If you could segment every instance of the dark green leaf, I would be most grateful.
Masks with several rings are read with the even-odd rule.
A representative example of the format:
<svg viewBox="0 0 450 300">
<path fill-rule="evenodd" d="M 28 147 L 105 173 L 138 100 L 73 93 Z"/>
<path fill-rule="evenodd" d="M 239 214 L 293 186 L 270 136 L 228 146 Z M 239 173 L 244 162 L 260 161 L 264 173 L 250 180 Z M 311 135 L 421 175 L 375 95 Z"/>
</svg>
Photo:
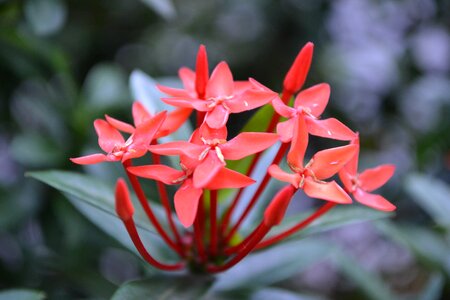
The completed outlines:
<svg viewBox="0 0 450 300">
<path fill-rule="evenodd" d="M 236 289 L 248 289 L 261 286 L 265 286 L 288 278 L 293 275 L 301 272 L 313 264 L 326 258 L 329 253 L 330 247 L 319 241 L 311 239 L 281 244 L 267 250 L 258 252 L 249 256 L 237 265 L 228 271 L 218 275 L 217 280 L 213 287 L 214 291 L 228 291 Z"/>
<path fill-rule="evenodd" d="M 184 300 L 199 299 L 207 290 L 211 284 L 213 278 L 209 277 L 187 276 L 172 277 L 164 276 L 149 278 L 150 279 L 132 281 L 124 284 L 116 291 L 111 300 L 124 300 L 147 299 L 152 300 L 175 299 Z"/>
<path fill-rule="evenodd" d="M 121 221 L 116 215 L 114 205 L 114 199 L 113 188 L 96 179 L 89 176 L 72 172 L 60 171 L 42 171 L 28 173 L 28 175 L 41 181 L 59 190 L 65 194 L 76 208 L 94 223 L 107 233 L 130 249 L 135 251 Z M 155 257 L 166 259 L 171 252 L 164 243 L 161 242 L 161 239 L 140 209 L 136 209 L 134 219 L 137 225 L 141 228 L 140 232 L 150 251 Z M 152 208 L 159 220 L 165 220 L 162 210 L 158 204 L 152 202 Z"/>
<path fill-rule="evenodd" d="M 11 289 L 9 290 L 5 290 L 0 292 L 0 300 L 41 300 L 46 298 L 44 293 L 43 292 L 25 289 Z"/>
</svg>

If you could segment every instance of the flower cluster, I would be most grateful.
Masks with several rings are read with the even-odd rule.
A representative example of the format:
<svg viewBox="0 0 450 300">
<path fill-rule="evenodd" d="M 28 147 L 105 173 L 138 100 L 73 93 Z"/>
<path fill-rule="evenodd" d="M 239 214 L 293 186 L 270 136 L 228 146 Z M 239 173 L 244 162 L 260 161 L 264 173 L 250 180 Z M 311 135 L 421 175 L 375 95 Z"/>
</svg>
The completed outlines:
<svg viewBox="0 0 450 300">
<path fill-rule="evenodd" d="M 358 173 L 359 135 L 335 118 L 320 119 L 330 97 L 330 86 L 324 83 L 302 90 L 312 60 L 313 44 L 309 43 L 302 48 L 284 79 L 281 95 L 271 90 L 255 80 L 235 81 L 226 62 L 220 62 L 209 76 L 206 48 L 201 45 L 197 56 L 196 69 L 180 68 L 179 75 L 184 87 L 180 89 L 163 86 L 157 87 L 168 96 L 160 100 L 177 108 L 168 113 L 164 111 L 152 116 L 138 101 L 132 107 L 133 125 L 120 121 L 109 116 L 94 122 L 100 148 L 105 152 L 71 159 L 76 164 L 93 164 L 103 162 L 121 162 L 141 205 L 149 219 L 162 238 L 179 256 L 179 262 L 169 263 L 158 261 L 147 251 L 141 240 L 133 219 L 134 209 L 125 179 L 118 179 L 116 186 L 116 210 L 138 251 L 149 264 L 164 270 L 179 270 L 189 267 L 212 273 L 220 272 L 231 268 L 253 250 L 265 248 L 297 232 L 338 204 L 351 204 L 353 198 L 362 204 L 383 211 L 391 211 L 396 208 L 382 196 L 370 193 L 385 184 L 394 173 L 394 165 L 384 165 Z M 271 228 L 281 222 L 293 195 L 299 188 L 309 197 L 327 201 L 314 214 L 283 232 L 265 239 Z M 243 132 L 229 140 L 226 126 L 230 114 L 252 110 L 270 104 L 276 112 L 263 132 Z M 271 178 L 288 183 L 274 195 L 266 208 L 259 225 L 246 237 L 235 242 L 241 225 L 260 198 Z M 165 210 L 170 229 L 162 227 L 143 191 L 139 178 L 156 181 L 161 203 Z M 305 164 L 305 155 L 310 135 L 347 142 L 346 145 L 316 152 Z M 158 139 L 174 132 L 185 122 L 195 111 L 196 128 L 188 140 L 159 144 Z M 261 181 L 256 183 L 250 176 L 255 168 L 262 152 L 276 144 L 280 144 L 276 155 Z M 241 160 L 250 156 L 251 162 L 244 175 L 226 166 L 228 161 Z M 231 202 L 218 201 L 218 192 L 223 189 L 238 189 Z M 180 168 L 173 168 L 161 163 L 161 156 L 178 156 Z M 250 200 L 246 203 L 241 203 L 243 189 L 252 184 L 258 185 Z M 133 165 L 136 159 L 150 153 L 152 160 L 150 165 Z M 172 204 L 166 185 L 178 185 Z M 279 165 L 285 155 L 290 171 L 283 170 Z M 184 228 L 180 228 L 173 218 L 173 209 Z M 238 204 L 246 208 L 236 217 Z M 342 186 L 332 179 L 335 174 L 339 176 Z M 126 141 L 122 134 L 130 135 Z"/>
</svg>

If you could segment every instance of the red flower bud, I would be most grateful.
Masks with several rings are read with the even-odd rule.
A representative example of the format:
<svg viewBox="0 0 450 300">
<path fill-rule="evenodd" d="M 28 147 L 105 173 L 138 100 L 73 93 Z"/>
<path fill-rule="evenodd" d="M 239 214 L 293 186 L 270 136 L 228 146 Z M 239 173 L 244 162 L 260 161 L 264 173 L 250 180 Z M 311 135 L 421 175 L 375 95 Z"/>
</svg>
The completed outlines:
<svg viewBox="0 0 450 300">
<path fill-rule="evenodd" d="M 264 215 L 264 224 L 269 227 L 277 225 L 281 222 L 284 216 L 293 194 L 294 194 L 295 189 L 292 185 L 288 185 L 279 191 L 275 196 L 271 202 L 266 209 Z"/>
<path fill-rule="evenodd" d="M 116 184 L 115 197 L 115 204 L 116 212 L 120 219 L 125 222 L 131 219 L 134 213 L 134 208 L 132 203 L 130 197 L 129 191 L 124 179 L 119 178 Z"/>
<path fill-rule="evenodd" d="M 286 75 L 284 80 L 283 87 L 290 95 L 294 94 L 301 89 L 304 83 L 310 67 L 312 59 L 314 44 L 309 41 L 300 51 L 297 56 L 294 62 Z"/>
<path fill-rule="evenodd" d="M 208 61 L 207 56 L 206 49 L 204 45 L 200 45 L 197 55 L 196 66 L 196 72 L 195 87 L 199 98 L 203 99 L 205 95 L 206 87 L 209 78 Z"/>
</svg>

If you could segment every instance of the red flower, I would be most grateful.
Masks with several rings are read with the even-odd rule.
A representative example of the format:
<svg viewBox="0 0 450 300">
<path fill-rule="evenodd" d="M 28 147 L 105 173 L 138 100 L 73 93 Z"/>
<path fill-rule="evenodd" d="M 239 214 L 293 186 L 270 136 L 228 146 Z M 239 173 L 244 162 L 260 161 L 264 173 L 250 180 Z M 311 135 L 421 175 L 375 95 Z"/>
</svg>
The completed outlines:
<svg viewBox="0 0 450 300">
<path fill-rule="evenodd" d="M 382 186 L 393 176 L 395 169 L 394 165 L 387 164 L 366 170 L 361 173 L 357 173 L 358 163 L 358 153 L 356 153 L 346 166 L 339 171 L 340 178 L 346 189 L 353 195 L 355 199 L 362 204 L 381 211 L 392 211 L 396 209 L 396 207 L 381 195 L 369 193 Z M 351 142 L 359 148 L 359 138 L 357 138 Z"/>
<path fill-rule="evenodd" d="M 283 142 L 289 142 L 292 138 L 297 117 L 300 115 L 304 116 L 308 132 L 312 135 L 339 140 L 351 140 L 355 138 L 355 133 L 342 123 L 334 118 L 320 120 L 320 116 L 326 108 L 330 94 L 330 88 L 328 84 L 325 83 L 316 85 L 301 92 L 296 96 L 294 104 L 294 109 L 284 104 L 279 98 L 274 100 L 272 103 L 277 113 L 289 119 L 277 125 L 277 132 Z"/>
<path fill-rule="evenodd" d="M 286 173 L 278 165 L 271 165 L 268 172 L 274 177 L 282 181 L 290 183 L 297 188 L 303 189 L 306 194 L 311 197 L 338 203 L 345 204 L 352 203 L 351 199 L 347 194 L 335 181 L 327 182 L 322 181 L 331 177 L 335 174 L 354 156 L 357 151 L 356 145 L 350 145 L 333 148 L 317 152 L 305 166 L 303 162 L 305 153 L 308 143 L 308 135 L 305 120 L 301 114 L 296 118 L 297 122 L 291 147 L 287 159 L 290 167 L 294 174 Z"/>
<path fill-rule="evenodd" d="M 134 102 L 132 107 L 132 111 L 134 126 L 132 125 L 116 119 L 105 114 L 105 118 L 110 125 L 119 130 L 126 133 L 132 134 L 135 132 L 136 128 L 152 118 L 152 116 L 140 102 Z M 166 118 L 157 132 L 154 138 L 157 139 L 169 135 L 175 131 L 184 124 L 184 123 L 192 112 L 192 110 L 188 108 L 179 108 L 168 113 Z"/>
<path fill-rule="evenodd" d="M 148 151 L 147 148 L 152 140 L 154 139 L 158 131 L 166 118 L 166 112 L 164 111 L 151 118 L 144 121 L 138 125 L 129 138 L 125 141 L 123 137 L 119 131 L 105 120 L 98 119 L 94 121 L 94 125 L 98 138 L 98 142 L 101 149 L 108 154 L 103 154 L 99 153 L 76 158 L 71 158 L 71 161 L 78 164 L 93 164 L 108 161 L 123 161 L 143 156 Z"/>
<path fill-rule="evenodd" d="M 163 98 L 162 100 L 167 103 L 179 107 L 185 107 L 194 108 L 198 111 L 207 112 L 205 120 L 208 125 L 212 128 L 218 129 L 224 126 L 228 119 L 229 113 L 237 113 L 254 109 L 267 103 L 278 97 L 276 93 L 259 89 L 248 88 L 250 84 L 239 84 L 233 81 L 233 76 L 228 66 L 225 62 L 221 62 L 214 70 L 207 84 L 205 94 L 205 99 L 194 98 L 192 93 L 187 92 L 187 90 L 180 90 L 160 88 L 163 92 L 173 96 L 172 98 Z"/>
</svg>

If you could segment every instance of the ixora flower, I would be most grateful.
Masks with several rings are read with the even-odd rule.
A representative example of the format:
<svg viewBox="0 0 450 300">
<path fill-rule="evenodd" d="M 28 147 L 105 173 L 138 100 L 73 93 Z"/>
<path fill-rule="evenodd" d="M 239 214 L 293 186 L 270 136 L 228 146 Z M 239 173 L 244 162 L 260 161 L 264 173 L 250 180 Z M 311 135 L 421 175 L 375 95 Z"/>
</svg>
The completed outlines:
<svg viewBox="0 0 450 300">
<path fill-rule="evenodd" d="M 226 62 L 218 63 L 210 77 L 205 46 L 200 46 L 197 56 L 196 69 L 180 68 L 179 75 L 183 85 L 182 89 L 158 86 L 167 96 L 162 101 L 178 108 L 169 113 L 161 112 L 152 117 L 138 101 L 132 106 L 133 124 L 129 124 L 106 115 L 104 120 L 96 120 L 94 124 L 100 148 L 105 152 L 70 159 L 77 164 L 90 164 L 108 161 L 120 162 L 145 213 L 161 238 L 178 256 L 177 261 L 168 263 L 156 259 L 146 249 L 133 220 L 135 209 L 131 201 L 127 183 L 122 179 L 117 180 L 115 195 L 117 216 L 122 220 L 131 240 L 144 260 L 155 267 L 167 271 L 190 269 L 196 272 L 216 273 L 228 270 L 245 258 L 252 251 L 268 247 L 288 237 L 302 229 L 337 205 L 353 203 L 349 193 L 359 202 L 377 210 L 390 211 L 396 208 L 381 196 L 370 193 L 388 181 L 394 171 L 393 165 L 384 165 L 358 174 L 359 136 L 335 118 L 320 120 L 330 97 L 330 87 L 325 83 L 302 89 L 312 61 L 313 43 L 308 43 L 299 53 L 284 79 L 281 96 L 255 80 L 235 81 Z M 293 195 L 300 188 L 309 197 L 325 200 L 325 204 L 310 216 L 276 234 L 267 235 L 273 227 L 283 222 L 284 216 Z M 259 132 L 242 132 L 231 138 L 228 137 L 227 123 L 229 115 L 255 109 L 262 106 L 272 106 L 276 113 L 261 121 L 264 125 Z M 270 189 L 265 194 L 273 197 L 260 215 L 260 221 L 251 230 L 240 232 L 241 226 L 269 185 L 272 178 L 287 182 L 278 192 Z M 305 164 L 304 160 L 310 136 L 322 137 L 350 144 L 319 151 Z M 158 144 L 158 138 L 171 134 L 187 121 L 194 110 L 197 125 L 190 137 L 183 140 Z M 156 182 L 158 193 L 150 198 L 159 198 L 170 228 L 166 228 L 153 211 L 153 203 L 148 200 L 141 183 L 149 179 Z M 263 152 L 276 144 L 280 145 L 269 167 L 262 171 L 262 180 L 257 182 L 251 178 Z M 256 185 L 254 193 L 246 203 L 239 203 L 244 190 L 252 184 Z M 163 156 L 179 156 L 179 168 L 164 164 Z M 285 172 L 278 166 L 285 156 L 292 172 Z M 227 199 L 221 199 L 223 189 L 238 190 Z M 344 188 L 331 178 L 338 173 Z M 174 210 L 182 226 L 177 226 L 172 216 Z M 173 195 L 166 187 L 179 185 Z M 293 107 L 288 106 L 289 100 L 297 93 Z M 152 160 L 142 164 L 147 153 Z M 237 211 L 238 204 L 242 204 L 245 209 Z M 130 135 L 126 141 L 121 133 Z M 279 123 L 281 117 L 288 118 Z"/>
</svg>

